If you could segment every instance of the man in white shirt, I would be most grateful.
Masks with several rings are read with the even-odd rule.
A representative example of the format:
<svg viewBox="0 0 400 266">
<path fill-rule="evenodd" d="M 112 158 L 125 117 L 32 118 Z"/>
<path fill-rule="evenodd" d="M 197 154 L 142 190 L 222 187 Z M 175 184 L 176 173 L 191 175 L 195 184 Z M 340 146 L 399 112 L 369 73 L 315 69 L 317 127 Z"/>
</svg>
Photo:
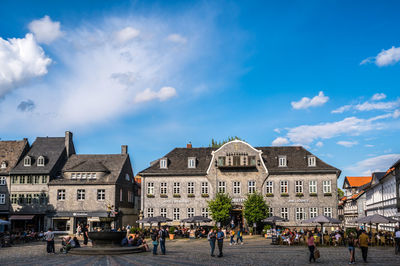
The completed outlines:
<svg viewBox="0 0 400 266">
<path fill-rule="evenodd" d="M 49 228 L 47 232 L 44 235 L 45 239 L 47 243 L 47 252 L 50 253 L 55 253 L 54 238 L 54 231 L 53 233 L 52 228 Z"/>
</svg>

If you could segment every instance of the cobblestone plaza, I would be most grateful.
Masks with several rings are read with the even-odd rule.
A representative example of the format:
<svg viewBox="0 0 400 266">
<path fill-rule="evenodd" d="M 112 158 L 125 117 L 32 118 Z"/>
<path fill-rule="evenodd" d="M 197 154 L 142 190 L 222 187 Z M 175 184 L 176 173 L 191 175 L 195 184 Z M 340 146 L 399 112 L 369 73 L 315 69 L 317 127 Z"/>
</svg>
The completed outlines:
<svg viewBox="0 0 400 266">
<path fill-rule="evenodd" d="M 305 246 L 276 246 L 270 245 L 270 242 L 260 237 L 246 237 L 244 245 L 230 246 L 227 239 L 224 243 L 224 257 L 220 258 L 209 256 L 209 243 L 205 240 L 179 240 L 167 241 L 167 255 L 164 256 L 160 255 L 155 256 L 150 252 L 126 255 L 110 256 L 79 256 L 68 254 L 47 254 L 45 250 L 45 243 L 39 242 L 20 245 L 9 248 L 4 248 L 0 249 L 0 264 L 3 265 L 303 265 L 308 264 L 308 251 Z M 349 256 L 347 248 L 343 247 L 320 247 L 321 258 L 315 264 L 322 265 L 347 265 Z M 400 265 L 400 256 L 395 256 L 393 248 L 373 247 L 369 249 L 368 259 L 369 261 L 368 265 Z M 360 249 L 356 249 L 356 260 L 358 265 L 367 265 L 362 262 Z M 59 241 L 56 245 L 56 250 L 59 250 L 60 244 Z"/>
</svg>

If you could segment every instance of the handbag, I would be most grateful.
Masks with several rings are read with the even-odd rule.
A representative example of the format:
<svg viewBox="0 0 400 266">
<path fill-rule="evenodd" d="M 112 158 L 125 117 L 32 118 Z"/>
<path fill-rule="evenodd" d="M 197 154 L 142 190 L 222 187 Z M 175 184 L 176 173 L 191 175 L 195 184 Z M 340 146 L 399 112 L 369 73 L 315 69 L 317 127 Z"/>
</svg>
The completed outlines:
<svg viewBox="0 0 400 266">
<path fill-rule="evenodd" d="M 317 249 L 315 249 L 314 254 L 314 258 L 316 259 L 320 258 L 320 251 Z"/>
</svg>

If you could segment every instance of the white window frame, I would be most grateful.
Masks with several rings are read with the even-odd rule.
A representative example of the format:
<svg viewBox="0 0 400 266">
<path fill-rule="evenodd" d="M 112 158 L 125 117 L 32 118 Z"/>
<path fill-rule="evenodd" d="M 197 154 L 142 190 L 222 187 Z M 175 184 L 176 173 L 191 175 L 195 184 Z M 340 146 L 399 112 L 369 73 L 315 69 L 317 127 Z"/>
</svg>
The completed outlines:
<svg viewBox="0 0 400 266">
<path fill-rule="evenodd" d="M 57 200 L 60 201 L 64 201 L 66 197 L 66 190 L 64 189 L 58 189 L 57 192 Z"/>
<path fill-rule="evenodd" d="M 201 194 L 209 194 L 208 183 L 209 182 L 201 182 Z"/>
<path fill-rule="evenodd" d="M 326 193 L 332 193 L 331 190 L 331 182 L 332 184 L 331 180 L 324 180 L 323 183 L 323 192 Z"/>
<path fill-rule="evenodd" d="M 6 194 L 2 193 L 0 195 L 0 204 L 3 205 L 6 203 Z"/>
<path fill-rule="evenodd" d="M 218 181 L 218 192 L 221 193 L 226 193 L 226 182 L 224 181 Z"/>
<path fill-rule="evenodd" d="M 160 208 L 160 216 L 165 217 L 167 217 L 167 208 Z"/>
<path fill-rule="evenodd" d="M 44 166 L 45 164 L 45 158 L 43 156 L 39 156 L 37 162 L 37 166 Z"/>
<path fill-rule="evenodd" d="M 173 194 L 180 194 L 180 182 L 174 182 L 173 185 Z"/>
<path fill-rule="evenodd" d="M 275 193 L 272 191 L 274 190 L 273 187 L 274 182 L 272 181 L 266 181 L 266 187 L 265 185 L 266 190 L 266 194 L 271 194 Z"/>
<path fill-rule="evenodd" d="M 189 157 L 188 160 L 188 168 L 196 168 L 196 158 L 194 157 Z"/>
<path fill-rule="evenodd" d="M 3 186 L 7 185 L 7 181 L 6 176 L 0 176 L 0 185 Z"/>
<path fill-rule="evenodd" d="M 147 208 L 147 217 L 154 217 L 154 208 Z"/>
<path fill-rule="evenodd" d="M 167 182 L 161 182 L 160 185 L 160 194 L 163 195 L 167 195 L 168 192 L 167 187 L 168 187 Z"/>
<path fill-rule="evenodd" d="M 289 208 L 287 207 L 282 207 L 281 210 L 281 218 L 288 220 L 289 220 Z"/>
<path fill-rule="evenodd" d="M 195 192 L 195 183 L 193 182 L 188 182 L 187 185 L 187 193 L 190 194 L 194 194 Z"/>
<path fill-rule="evenodd" d="M 147 182 L 147 194 L 150 195 L 154 195 L 154 182 Z"/>
<path fill-rule="evenodd" d="M 287 156 L 280 155 L 279 157 L 278 155 L 278 167 L 287 167 Z"/>
<path fill-rule="evenodd" d="M 203 208 L 202 209 L 202 217 L 204 217 L 208 218 L 209 216 L 209 211 L 207 207 Z"/>
<path fill-rule="evenodd" d="M 295 193 L 303 193 L 303 181 L 301 180 L 296 180 L 295 183 Z"/>
<path fill-rule="evenodd" d="M 76 174 L 75 173 L 71 173 L 71 179 L 76 179 Z"/>
<path fill-rule="evenodd" d="M 26 156 L 24 159 L 24 166 L 31 166 L 31 157 L 30 156 Z"/>
<path fill-rule="evenodd" d="M 324 207 L 324 215 L 328 217 L 331 217 L 332 219 L 332 207 Z"/>
<path fill-rule="evenodd" d="M 309 193 L 317 193 L 317 180 L 310 180 L 309 183 Z"/>
<path fill-rule="evenodd" d="M 78 189 L 77 192 L 77 200 L 80 201 L 84 201 L 85 199 L 85 195 L 86 197 L 85 193 L 85 189 Z"/>
<path fill-rule="evenodd" d="M 309 213 L 309 215 L 310 219 L 318 216 L 318 207 L 310 207 L 309 210 L 310 215 Z"/>
<path fill-rule="evenodd" d="M 256 191 L 256 181 L 251 180 L 249 181 L 248 182 L 248 193 L 251 194 L 255 193 Z"/>
<path fill-rule="evenodd" d="M 105 199 L 105 189 L 97 189 L 97 201 L 104 201 Z M 100 200 L 99 198 L 100 195 Z"/>
<path fill-rule="evenodd" d="M 305 208 L 303 207 L 296 207 L 295 210 L 295 217 L 297 221 L 305 220 L 306 219 L 306 215 Z"/>
<path fill-rule="evenodd" d="M 315 167 L 316 165 L 316 157 L 314 156 L 308 156 L 308 166 L 311 167 Z"/>
<path fill-rule="evenodd" d="M 163 169 L 167 169 L 168 167 L 167 163 L 167 159 L 165 158 L 164 158 L 160 160 L 160 168 Z"/>
<path fill-rule="evenodd" d="M 272 217 L 274 214 L 273 208 L 271 207 L 269 207 L 268 212 L 268 217 Z"/>
<path fill-rule="evenodd" d="M 180 209 L 178 208 L 173 208 L 173 220 L 175 221 L 179 221 L 180 219 Z"/>
<path fill-rule="evenodd" d="M 239 181 L 233 181 L 233 194 L 236 195 L 240 195 L 241 193 L 241 182 Z"/>
<path fill-rule="evenodd" d="M 3 169 L 7 168 L 7 164 L 4 160 L 1 164 L 1 169 Z"/>
<path fill-rule="evenodd" d="M 193 207 L 188 207 L 187 210 L 187 218 L 189 218 L 194 217 L 195 213 L 195 211 Z"/>
<path fill-rule="evenodd" d="M 288 194 L 289 192 L 289 182 L 286 180 L 281 180 L 280 183 L 280 193 L 283 194 Z"/>
</svg>

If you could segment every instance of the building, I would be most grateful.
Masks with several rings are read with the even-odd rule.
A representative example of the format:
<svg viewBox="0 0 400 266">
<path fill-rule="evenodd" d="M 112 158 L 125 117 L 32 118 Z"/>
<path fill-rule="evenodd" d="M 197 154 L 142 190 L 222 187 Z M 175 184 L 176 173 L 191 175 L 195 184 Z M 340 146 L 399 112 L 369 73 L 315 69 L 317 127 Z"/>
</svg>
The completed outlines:
<svg viewBox="0 0 400 266">
<path fill-rule="evenodd" d="M 49 193 L 48 188 L 48 183 L 61 175 L 61 170 L 67 160 L 75 151 L 72 137 L 72 133 L 67 131 L 64 137 L 37 137 L 27 153 L 10 172 L 10 177 L 11 181 L 9 187 L 11 198 L 11 214 L 9 219 L 12 223 L 12 230 L 17 231 L 28 229 L 39 231 L 46 229 L 49 224 L 47 214 L 54 210 L 54 206 L 48 204 Z"/>
<path fill-rule="evenodd" d="M 345 196 L 341 199 L 343 211 L 344 225 L 346 227 L 356 227 L 359 225 L 351 222 L 352 220 L 366 216 L 365 215 L 365 208 L 366 196 L 365 192 L 370 185 L 372 178 L 371 176 L 356 176 L 354 177 L 346 176 L 344 181 L 343 188 L 345 191 Z"/>
<path fill-rule="evenodd" d="M 374 214 L 378 214 L 396 219 L 399 219 L 400 215 L 400 160 L 399 160 L 394 164 L 385 172 L 373 173 L 373 177 L 370 189 L 366 193 L 366 214 L 369 216 Z M 394 231 L 395 226 L 399 224 L 379 224 L 379 229 Z"/>
<path fill-rule="evenodd" d="M 139 214 L 138 206 L 134 202 L 137 191 L 127 146 L 122 144 L 121 149 L 121 154 L 105 154 L 81 155 L 75 154 L 70 157 L 62 170 L 62 175 L 58 178 L 52 180 L 49 184 L 49 193 L 50 205 L 55 211 L 50 215 L 52 219 L 52 226 L 58 231 L 62 231 L 75 234 L 78 224 L 83 225 L 88 224 L 91 230 L 99 228 L 105 229 L 120 228 L 129 224 L 134 226 Z"/>
<path fill-rule="evenodd" d="M 10 172 L 13 167 L 19 162 L 29 149 L 29 144 L 27 140 L 28 139 L 24 139 L 20 141 L 0 141 L 0 219 L 7 220 L 9 215 L 10 209 L 10 193 L 9 195 L 10 187 Z"/>
<path fill-rule="evenodd" d="M 270 209 L 270 215 L 277 215 L 288 219 L 284 226 L 308 226 L 300 223 L 302 220 L 322 214 L 337 218 L 337 179 L 340 174 L 340 170 L 327 164 L 301 146 L 285 147 L 253 147 L 249 144 L 240 140 L 235 140 L 227 143 L 218 148 L 193 148 L 191 144 L 184 148 L 176 148 L 164 156 L 153 162 L 150 167 L 138 173 L 142 176 L 142 209 L 145 217 L 162 215 L 173 219 L 176 225 L 181 219 L 197 215 L 210 216 L 207 201 L 214 198 L 217 192 L 229 193 L 233 200 L 234 208 L 231 215 L 236 224 L 245 222 L 242 216 L 243 204 L 247 194 L 258 192 L 263 195 Z"/>
</svg>

